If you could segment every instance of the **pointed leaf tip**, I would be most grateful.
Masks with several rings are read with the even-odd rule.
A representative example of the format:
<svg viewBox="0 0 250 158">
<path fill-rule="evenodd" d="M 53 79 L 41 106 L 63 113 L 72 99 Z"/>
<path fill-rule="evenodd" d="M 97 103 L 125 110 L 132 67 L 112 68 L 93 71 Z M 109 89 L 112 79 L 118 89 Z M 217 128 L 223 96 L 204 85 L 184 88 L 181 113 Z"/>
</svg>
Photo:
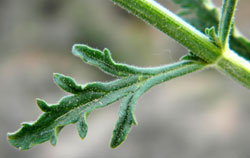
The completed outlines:
<svg viewBox="0 0 250 158">
<path fill-rule="evenodd" d="M 112 59 L 111 58 L 111 53 L 109 49 L 108 48 L 104 48 L 103 52 L 105 57 L 106 58 Z"/>
<path fill-rule="evenodd" d="M 103 54 L 100 50 L 92 48 L 86 45 L 82 44 L 74 44 L 72 48 L 72 52 L 75 56 L 79 57 L 84 61 L 90 64 L 95 65 L 95 62 L 94 61 L 99 58 L 102 58 Z"/>
<path fill-rule="evenodd" d="M 115 65 L 115 63 L 111 56 L 111 51 L 110 53 L 109 49 L 105 48 L 103 51 L 105 60 L 108 64 L 113 65 Z"/>
<path fill-rule="evenodd" d="M 66 76 L 63 75 L 58 73 L 55 73 L 53 74 L 55 83 L 61 88 L 67 92 L 74 94 L 80 94 L 78 93 L 82 92 L 82 87 L 80 85 L 76 84 L 75 80 L 70 77 Z"/>
<path fill-rule="evenodd" d="M 132 122 L 134 125 L 138 125 L 138 123 L 134 114 L 133 112 L 132 115 Z"/>
<path fill-rule="evenodd" d="M 90 49 L 87 45 L 81 44 L 74 44 L 72 48 L 72 52 L 75 56 L 79 56 L 80 58 L 81 54 L 80 52 L 82 52 L 86 50 Z"/>
<path fill-rule="evenodd" d="M 106 62 L 104 53 L 101 50 L 95 49 L 83 44 L 75 44 L 72 49 L 72 53 L 76 56 L 81 58 L 82 60 L 91 65 L 94 65 L 100 68 L 106 67 L 108 66 Z M 105 50 L 106 52 L 110 52 L 106 49 Z"/>
<path fill-rule="evenodd" d="M 50 112 L 51 110 L 49 106 L 44 100 L 37 98 L 36 100 L 37 104 L 42 111 L 45 112 Z"/>
<path fill-rule="evenodd" d="M 25 122 L 20 125 L 25 128 L 30 128 L 32 125 L 32 123 Z"/>
</svg>

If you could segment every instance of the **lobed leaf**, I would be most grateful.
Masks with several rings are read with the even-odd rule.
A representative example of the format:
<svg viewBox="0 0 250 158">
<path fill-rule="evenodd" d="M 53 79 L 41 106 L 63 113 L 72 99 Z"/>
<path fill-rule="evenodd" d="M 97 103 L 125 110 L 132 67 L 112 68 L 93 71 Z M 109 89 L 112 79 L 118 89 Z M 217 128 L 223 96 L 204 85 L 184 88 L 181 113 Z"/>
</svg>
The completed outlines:
<svg viewBox="0 0 250 158">
<path fill-rule="evenodd" d="M 31 123 L 23 123 L 21 128 L 17 131 L 13 133 L 8 133 L 9 142 L 14 146 L 22 150 L 26 150 L 36 145 L 49 140 L 52 145 L 56 145 L 58 135 L 64 126 L 76 123 L 77 128 L 79 135 L 82 139 L 86 136 L 88 128 L 86 119 L 90 112 L 98 108 L 104 107 L 125 97 L 120 109 L 119 118 L 116 124 L 111 143 L 111 147 L 116 147 L 122 143 L 126 138 L 131 128 L 131 125 L 136 123 L 134 115 L 134 111 L 136 103 L 140 96 L 153 86 L 166 81 L 203 68 L 207 65 L 200 61 L 182 61 L 178 63 L 152 68 L 140 68 L 123 64 L 115 63 L 111 57 L 109 51 L 102 52 L 96 49 L 93 49 L 84 45 L 75 45 L 73 49 L 73 53 L 81 58 L 82 60 L 99 67 L 106 72 L 120 77 L 118 79 L 107 83 L 101 82 L 95 82 L 80 86 L 71 78 L 58 73 L 54 74 L 54 80 L 57 85 L 64 90 L 73 94 L 62 98 L 57 104 L 48 105 L 45 101 L 37 98 L 37 103 L 39 107 L 43 112 L 35 122 Z"/>
<path fill-rule="evenodd" d="M 135 76 L 128 79 L 115 80 L 115 81 L 107 83 L 95 83 L 87 84 L 81 93 L 74 95 L 68 96 L 61 99 L 58 104 L 50 105 L 46 112 L 41 115 L 34 123 L 30 124 L 23 124 L 21 129 L 16 132 L 8 134 L 8 138 L 10 143 L 14 146 L 22 150 L 28 149 L 37 144 L 50 140 L 51 144 L 54 145 L 56 144 L 57 136 L 60 131 L 58 128 L 66 125 L 75 123 L 79 121 L 78 128 L 79 135 L 83 138 L 86 133 L 85 129 L 86 125 L 82 119 L 82 113 L 91 111 L 97 108 L 103 107 L 116 101 L 122 98 L 128 94 L 134 91 L 137 87 L 135 83 L 138 82 L 138 77 Z M 39 100 L 39 106 L 41 103 Z"/>
</svg>

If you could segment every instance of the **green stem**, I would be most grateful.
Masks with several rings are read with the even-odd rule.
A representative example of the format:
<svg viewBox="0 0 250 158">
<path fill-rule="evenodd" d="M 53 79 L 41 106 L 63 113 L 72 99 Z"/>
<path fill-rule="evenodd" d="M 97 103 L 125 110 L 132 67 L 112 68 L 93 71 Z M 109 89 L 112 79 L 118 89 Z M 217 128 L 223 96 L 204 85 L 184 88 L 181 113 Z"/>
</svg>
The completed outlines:
<svg viewBox="0 0 250 158">
<path fill-rule="evenodd" d="M 232 78 L 240 83 L 247 88 L 250 89 L 250 65 L 249 61 L 248 61 L 243 58 L 239 56 L 233 51 L 228 49 L 224 52 L 222 57 L 216 62 L 216 65 L 217 69 L 223 72 L 232 77 Z"/>
<path fill-rule="evenodd" d="M 217 59 L 220 56 L 221 52 L 220 48 L 211 43 L 207 37 L 192 26 L 156 2 L 152 0 L 111 0 L 125 9 L 134 14 L 148 23 L 152 25 L 161 31 L 165 33 L 193 52 L 193 53 L 209 63 L 211 63 Z"/>
<path fill-rule="evenodd" d="M 224 49 L 228 47 L 229 47 L 229 38 L 230 32 L 232 28 L 232 23 L 235 12 L 235 9 L 237 4 L 237 0 L 224 0 L 223 3 L 222 12 L 219 27 L 218 33 L 222 48 Z"/>
<path fill-rule="evenodd" d="M 152 0 L 112 0 L 112 1 L 145 21 L 174 39 L 184 46 L 190 50 L 196 55 L 201 58 L 209 64 L 222 71 L 241 83 L 241 84 L 250 89 L 250 63 L 245 59 L 240 57 L 226 46 L 224 50 L 214 45 L 206 36 L 177 16 L 156 2 Z M 230 30 L 234 11 L 237 0 L 228 0 L 228 4 L 226 3 L 224 8 L 229 8 L 224 11 L 225 16 L 222 18 L 224 22 L 221 23 L 221 37 L 222 41 L 228 42 L 228 37 Z"/>
<path fill-rule="evenodd" d="M 219 27 L 218 33 L 220 42 L 222 49 L 223 54 L 222 55 L 220 59 L 216 62 L 217 66 L 217 68 L 230 76 L 241 83 L 246 87 L 250 89 L 250 63 L 245 59 L 239 56 L 233 51 L 229 49 L 229 38 L 232 27 L 233 18 L 235 13 L 235 9 L 237 4 L 237 0 L 223 0 L 223 4 L 221 17 Z"/>
</svg>

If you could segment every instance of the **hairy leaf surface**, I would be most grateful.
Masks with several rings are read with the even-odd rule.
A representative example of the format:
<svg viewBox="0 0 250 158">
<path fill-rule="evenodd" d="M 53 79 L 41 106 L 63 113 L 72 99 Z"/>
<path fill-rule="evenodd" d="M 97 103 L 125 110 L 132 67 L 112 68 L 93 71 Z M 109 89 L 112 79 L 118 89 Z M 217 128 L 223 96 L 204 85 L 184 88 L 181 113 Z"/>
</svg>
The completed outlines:
<svg viewBox="0 0 250 158">
<path fill-rule="evenodd" d="M 111 143 L 111 147 L 116 147 L 122 143 L 126 138 L 131 128 L 132 124 L 136 124 L 134 113 L 135 105 L 140 96 L 153 86 L 176 77 L 204 68 L 206 64 L 201 61 L 197 61 L 185 60 L 175 64 L 152 68 L 139 68 L 134 66 L 130 66 L 125 64 L 115 63 L 111 57 L 110 52 L 106 49 L 103 51 L 91 48 L 85 45 L 80 45 L 78 44 L 73 47 L 73 53 L 84 61 L 95 66 L 108 73 L 117 77 L 119 79 L 107 83 L 101 82 L 95 82 L 87 84 L 83 86 L 77 84 L 73 78 L 56 73 L 54 75 L 54 82 L 63 90 L 72 94 L 63 98 L 56 104 L 49 105 L 43 100 L 37 98 L 37 104 L 43 112 L 35 122 L 31 123 L 23 123 L 21 128 L 16 132 L 8 134 L 9 142 L 14 146 L 22 150 L 28 149 L 37 144 L 50 140 L 52 145 L 56 145 L 58 135 L 64 126 L 76 123 L 77 128 L 79 135 L 82 139 L 86 136 L 88 128 L 86 120 L 87 117 L 90 112 L 98 108 L 104 107 L 120 99 L 124 98 L 119 114 L 119 117 L 114 130 Z"/>
</svg>

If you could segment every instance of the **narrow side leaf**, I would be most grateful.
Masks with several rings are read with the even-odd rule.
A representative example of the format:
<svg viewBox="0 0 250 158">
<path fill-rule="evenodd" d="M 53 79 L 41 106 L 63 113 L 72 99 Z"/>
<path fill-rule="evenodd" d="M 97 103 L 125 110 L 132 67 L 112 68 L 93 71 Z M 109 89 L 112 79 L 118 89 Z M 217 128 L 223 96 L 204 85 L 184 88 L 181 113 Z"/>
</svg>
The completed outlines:
<svg viewBox="0 0 250 158">
<path fill-rule="evenodd" d="M 57 126 L 54 131 L 52 135 L 51 136 L 50 141 L 51 145 L 55 146 L 57 143 L 57 139 L 58 135 L 63 128 L 65 126 Z"/>
<path fill-rule="evenodd" d="M 79 120 L 77 122 L 77 124 L 76 124 L 79 136 L 83 139 L 86 137 L 88 129 L 88 125 L 86 121 L 87 116 L 87 112 L 83 113 L 85 114 L 81 114 Z"/>
<path fill-rule="evenodd" d="M 113 134 L 110 145 L 113 149 L 114 148 L 120 145 L 126 138 L 131 129 L 132 124 L 137 124 L 134 114 L 134 107 L 136 103 L 134 99 L 132 98 L 134 97 L 132 93 L 125 98 L 124 99 L 123 101 L 120 109 L 118 121 L 116 123 L 114 131 L 113 129 Z"/>
</svg>

